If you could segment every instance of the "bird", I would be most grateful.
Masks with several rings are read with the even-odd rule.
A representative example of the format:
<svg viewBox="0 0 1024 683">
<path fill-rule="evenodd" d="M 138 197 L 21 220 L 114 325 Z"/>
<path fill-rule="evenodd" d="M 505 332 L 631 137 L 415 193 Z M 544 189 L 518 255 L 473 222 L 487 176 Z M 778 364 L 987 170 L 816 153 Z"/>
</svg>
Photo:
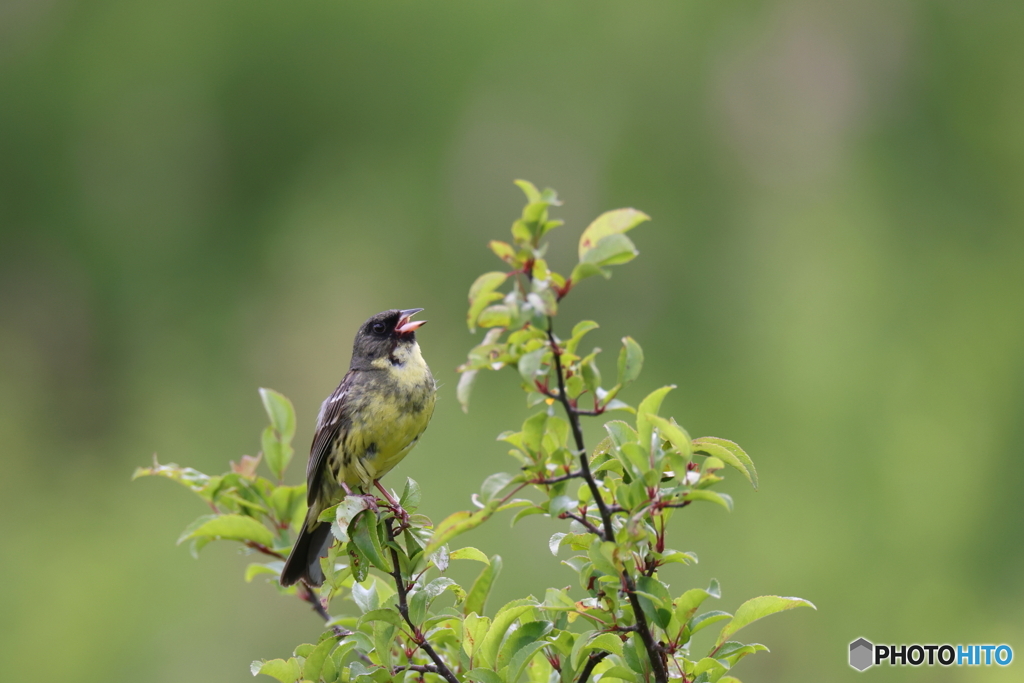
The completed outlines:
<svg viewBox="0 0 1024 683">
<path fill-rule="evenodd" d="M 308 510 L 297 539 L 282 569 L 280 584 L 287 587 L 303 580 L 308 586 L 320 586 L 325 581 L 319 558 L 326 556 L 331 540 L 330 523 L 318 520 L 322 512 L 351 494 L 367 495 L 375 485 L 393 507 L 399 504 L 379 483 L 380 479 L 399 463 L 415 445 L 426 428 L 433 413 L 436 396 L 436 383 L 423 357 L 415 333 L 426 321 L 412 321 L 411 317 L 424 309 L 387 310 L 370 317 L 359 329 L 355 336 L 349 370 L 334 391 L 324 400 L 318 416 L 306 472 Z"/>
</svg>

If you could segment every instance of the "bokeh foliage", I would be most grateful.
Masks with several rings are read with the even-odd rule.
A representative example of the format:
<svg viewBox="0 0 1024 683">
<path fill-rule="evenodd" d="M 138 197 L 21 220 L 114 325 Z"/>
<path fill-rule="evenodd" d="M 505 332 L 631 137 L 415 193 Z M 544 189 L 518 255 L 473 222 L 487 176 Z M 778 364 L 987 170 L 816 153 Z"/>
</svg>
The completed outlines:
<svg viewBox="0 0 1024 683">
<path fill-rule="evenodd" d="M 491 262 L 483 247 L 520 203 L 509 178 L 528 177 L 561 189 L 568 223 L 581 226 L 603 207 L 636 204 L 656 216 L 659 228 L 635 235 L 644 256 L 614 288 L 582 288 L 568 303 L 570 317 L 603 321 L 589 336 L 610 353 L 628 333 L 644 346 L 646 371 L 623 397 L 634 402 L 657 387 L 651 377 L 678 384 L 664 405 L 695 433 L 728 434 L 756 455 L 761 487 L 727 515 L 690 508 L 709 533 L 672 541 L 716 561 L 685 568 L 699 586 L 721 579 L 723 609 L 735 611 L 740 596 L 776 592 L 813 597 L 821 612 L 749 629 L 774 651 L 745 661 L 751 680 L 857 680 L 839 653 L 858 634 L 886 641 L 1022 641 L 1024 553 L 1017 545 L 1024 474 L 1019 416 L 1024 412 L 1024 240 L 1019 186 L 1024 166 L 1024 15 L 1016 2 L 762 2 L 319 4 L 12 2 L 0 14 L 0 423 L 4 470 L 0 483 L 0 653 L 10 669 L 50 680 L 112 681 L 253 680 L 236 662 L 290 653 L 297 629 L 320 629 L 299 602 L 264 600 L 268 586 L 236 582 L 239 557 L 212 546 L 199 563 L 170 543 L 195 505 L 172 488 L 124 478 L 149 452 L 214 473 L 238 453 L 256 453 L 265 419 L 249 387 L 274 386 L 297 402 L 296 451 L 305 452 L 318 402 L 334 387 L 347 365 L 351 330 L 371 313 L 393 307 L 426 306 L 431 319 L 421 343 L 443 386 L 431 431 L 395 474 L 464 501 L 506 457 L 500 444 L 478 447 L 506 427 L 509 404 L 480 377 L 469 418 L 458 409 L 454 368 L 464 360 L 464 287 Z M 544 590 L 548 572 L 517 560 L 560 529 L 537 515 L 473 541 L 489 556 L 513 542 L 494 600 Z M 567 261 L 578 245 L 554 231 L 551 258 Z M 448 500 L 426 499 L 421 511 L 438 520 L 449 512 Z M 978 670 L 970 680 L 1006 680 L 999 671 Z M 935 681 L 962 680 L 962 672 L 932 670 Z M 900 672 L 876 671 L 879 681 L 900 680 Z"/>
</svg>

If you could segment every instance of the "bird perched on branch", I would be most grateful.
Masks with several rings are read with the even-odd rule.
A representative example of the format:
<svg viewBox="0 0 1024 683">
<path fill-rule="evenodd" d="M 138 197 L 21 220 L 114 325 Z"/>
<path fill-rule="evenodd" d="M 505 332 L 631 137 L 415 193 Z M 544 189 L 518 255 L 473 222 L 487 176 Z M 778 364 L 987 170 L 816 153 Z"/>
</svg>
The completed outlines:
<svg viewBox="0 0 1024 683">
<path fill-rule="evenodd" d="M 375 485 L 394 508 L 399 505 L 379 483 L 379 479 L 399 463 L 417 442 L 431 418 L 435 404 L 436 384 L 421 354 L 414 332 L 427 321 L 412 321 L 411 317 L 424 309 L 390 310 L 373 316 L 361 326 L 355 337 L 349 370 L 337 388 L 323 403 L 318 417 L 307 469 L 307 494 L 308 512 L 295 544 L 283 568 L 280 583 L 287 586 L 302 580 L 317 587 L 325 581 L 319 558 L 326 555 L 331 540 L 330 523 L 317 521 L 321 513 L 351 493 L 369 494 Z"/>
</svg>

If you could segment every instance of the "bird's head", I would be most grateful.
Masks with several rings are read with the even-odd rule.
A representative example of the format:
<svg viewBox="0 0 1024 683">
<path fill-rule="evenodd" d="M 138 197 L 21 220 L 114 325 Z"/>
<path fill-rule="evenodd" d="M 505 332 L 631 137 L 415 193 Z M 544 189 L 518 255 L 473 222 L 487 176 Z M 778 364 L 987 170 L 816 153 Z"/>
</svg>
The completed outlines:
<svg viewBox="0 0 1024 683">
<path fill-rule="evenodd" d="M 353 367 L 364 364 L 369 364 L 376 360 L 392 356 L 401 345 L 412 345 L 416 343 L 415 331 L 427 321 L 410 321 L 412 316 L 424 309 L 421 308 L 403 310 L 393 309 L 376 314 L 367 320 L 360 328 L 354 340 L 352 363 Z"/>
</svg>

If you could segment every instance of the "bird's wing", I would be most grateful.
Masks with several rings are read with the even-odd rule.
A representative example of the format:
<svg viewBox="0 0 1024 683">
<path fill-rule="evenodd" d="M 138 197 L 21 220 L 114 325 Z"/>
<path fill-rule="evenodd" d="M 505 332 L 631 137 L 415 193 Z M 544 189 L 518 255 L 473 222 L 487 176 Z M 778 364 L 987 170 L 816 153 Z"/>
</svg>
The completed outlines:
<svg viewBox="0 0 1024 683">
<path fill-rule="evenodd" d="M 349 371 L 335 390 L 323 403 L 319 413 L 307 468 L 307 505 L 312 506 L 319 493 L 323 472 L 327 464 L 327 459 L 339 434 L 348 424 L 346 417 L 347 396 L 352 382 L 353 372 Z"/>
</svg>

